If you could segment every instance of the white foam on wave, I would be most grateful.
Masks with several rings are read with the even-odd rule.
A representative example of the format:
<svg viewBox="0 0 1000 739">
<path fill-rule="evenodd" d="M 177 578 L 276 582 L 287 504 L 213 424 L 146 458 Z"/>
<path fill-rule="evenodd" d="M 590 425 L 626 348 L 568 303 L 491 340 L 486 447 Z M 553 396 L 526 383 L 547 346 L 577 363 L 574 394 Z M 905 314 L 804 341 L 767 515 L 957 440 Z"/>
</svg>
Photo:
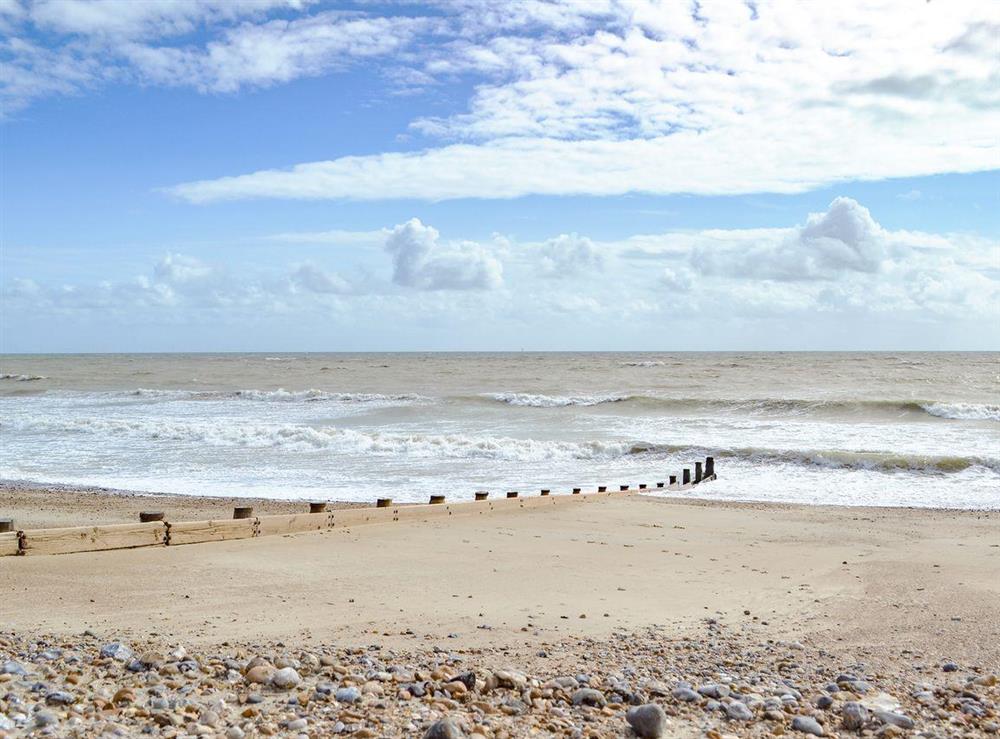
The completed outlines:
<svg viewBox="0 0 1000 739">
<path fill-rule="evenodd" d="M 962 420 L 981 420 L 1000 421 L 1000 405 L 965 403 L 953 403 L 933 402 L 933 403 L 920 404 L 924 411 L 931 415 L 947 419 Z"/>
<path fill-rule="evenodd" d="M 172 420 L 87 418 L 58 420 L 37 417 L 4 423 L 3 428 L 23 432 L 55 434 L 86 434 L 197 443 L 226 447 L 278 447 L 290 450 L 310 450 L 325 449 L 348 454 L 381 454 L 451 458 L 481 458 L 518 461 L 534 461 L 552 459 L 611 459 L 629 453 L 631 446 L 628 442 L 574 442 L 447 434 L 410 434 L 390 432 L 368 432 L 332 427 L 316 427 L 299 424 L 270 424 L 217 421 L 184 422 Z"/>
<path fill-rule="evenodd" d="M 485 397 L 513 406 L 545 408 L 576 406 L 593 406 L 608 403 L 613 403 L 628 400 L 629 396 L 623 395 L 611 395 L 551 396 L 539 394 L 515 393 L 505 393 L 487 393 Z"/>
<path fill-rule="evenodd" d="M 659 360 L 648 360 L 646 361 L 626 361 L 618 363 L 622 366 L 631 367 L 651 367 L 666 366 L 666 362 Z"/>
<path fill-rule="evenodd" d="M 49 378 L 47 376 L 4 373 L 5 374 L 0 374 L 0 380 L 15 381 L 26 382 L 44 380 Z"/>
<path fill-rule="evenodd" d="M 126 394 L 133 397 L 174 400 L 218 400 L 233 399 L 266 402 L 331 402 L 354 403 L 388 403 L 431 402 L 430 398 L 416 394 L 405 393 L 397 394 L 335 392 L 313 389 L 298 391 L 291 391 L 280 388 L 273 390 L 203 391 L 169 390 L 139 388 Z"/>
</svg>

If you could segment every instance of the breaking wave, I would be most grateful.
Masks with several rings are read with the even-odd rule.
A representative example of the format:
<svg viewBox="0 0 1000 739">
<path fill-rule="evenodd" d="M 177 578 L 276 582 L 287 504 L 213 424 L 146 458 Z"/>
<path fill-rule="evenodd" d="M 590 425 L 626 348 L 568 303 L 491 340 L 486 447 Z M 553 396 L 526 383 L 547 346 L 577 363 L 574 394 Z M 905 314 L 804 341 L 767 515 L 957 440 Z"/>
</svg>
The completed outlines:
<svg viewBox="0 0 1000 739">
<path fill-rule="evenodd" d="M 689 413 L 714 413 L 721 412 L 784 416 L 849 416 L 853 418 L 880 417 L 930 416 L 944 419 L 1000 421 L 1000 405 L 965 403 L 948 403 L 932 401 L 858 400 L 811 400 L 770 398 L 728 399 L 674 398 L 645 395 L 611 394 L 552 396 L 537 394 L 504 392 L 485 394 L 479 397 L 518 407 L 555 408 L 574 406 L 586 407 L 613 403 L 666 412 Z"/>
<path fill-rule="evenodd" d="M 334 453 L 453 459 L 487 459 L 511 461 L 582 460 L 617 460 L 640 457 L 663 462 L 665 468 L 673 468 L 710 455 L 719 460 L 722 471 L 726 459 L 754 465 L 788 465 L 882 472 L 958 473 L 978 466 L 1000 475 L 1000 459 L 990 457 L 911 454 L 875 451 L 828 450 L 791 450 L 751 447 L 716 449 L 701 446 L 658 444 L 639 441 L 574 441 L 542 440 L 494 436 L 384 432 L 370 432 L 326 426 L 229 422 L 222 420 L 193 422 L 143 419 L 56 419 L 35 417 L 1 424 L 0 428 L 37 433 L 74 433 L 133 438 L 154 442 L 162 440 L 226 447 L 275 448 L 292 451 L 328 451 Z"/>
<path fill-rule="evenodd" d="M 0 375 L 0 380 L 25 382 L 36 381 L 48 379 L 48 376 L 36 375 L 13 374 L 5 373 Z"/>
<path fill-rule="evenodd" d="M 922 409 L 930 415 L 948 419 L 965 420 L 983 420 L 1000 421 L 1000 405 L 964 403 L 927 403 L 920 405 Z"/>
<path fill-rule="evenodd" d="M 831 450 L 785 450 L 766 448 L 746 447 L 720 450 L 701 447 L 648 444 L 636 444 L 630 450 L 630 454 L 655 454 L 685 456 L 694 460 L 710 454 L 720 460 L 734 459 L 758 465 L 786 465 L 811 466 L 831 469 L 864 470 L 889 473 L 896 472 L 955 473 L 978 467 L 1000 474 L 1000 459 L 975 456 L 908 454 L 874 451 Z"/>
<path fill-rule="evenodd" d="M 549 408 L 573 406 L 593 406 L 608 403 L 615 403 L 629 400 L 632 396 L 622 395 L 593 395 L 571 396 L 551 396 L 538 394 L 516 393 L 492 393 L 482 396 L 511 406 L 545 408 Z"/>
<path fill-rule="evenodd" d="M 298 391 L 290 391 L 280 388 L 276 390 L 197 391 L 146 389 L 141 388 L 126 394 L 133 397 L 172 400 L 223 400 L 228 399 L 267 402 L 331 402 L 354 403 L 405 402 L 426 402 L 431 399 L 417 394 L 404 393 L 400 394 L 359 393 L 335 392 L 313 389 Z"/>
</svg>

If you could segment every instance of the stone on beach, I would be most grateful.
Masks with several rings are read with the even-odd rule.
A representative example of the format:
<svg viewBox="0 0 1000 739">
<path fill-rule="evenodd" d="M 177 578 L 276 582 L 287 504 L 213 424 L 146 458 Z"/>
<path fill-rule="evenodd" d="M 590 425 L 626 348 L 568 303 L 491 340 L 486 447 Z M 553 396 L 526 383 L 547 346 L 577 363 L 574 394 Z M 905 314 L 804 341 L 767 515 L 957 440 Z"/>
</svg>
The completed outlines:
<svg viewBox="0 0 1000 739">
<path fill-rule="evenodd" d="M 100 651 L 101 658 L 110 658 L 118 661 L 127 662 L 131 660 L 134 656 L 132 650 L 126 645 L 122 643 L 117 642 L 104 645 Z"/>
<path fill-rule="evenodd" d="M 274 672 L 270 679 L 270 684 L 275 687 L 284 690 L 289 690 L 299 685 L 302 679 L 299 674 L 293 667 L 285 667 Z"/>
<path fill-rule="evenodd" d="M 276 671 L 274 667 L 268 664 L 259 664 L 250 668 L 245 674 L 244 678 L 247 683 L 254 684 L 267 684 L 275 673 Z"/>
<path fill-rule="evenodd" d="M 724 705 L 725 711 L 728 717 L 734 720 L 743 721 L 751 721 L 754 716 L 752 711 L 743 703 L 739 701 L 733 701 Z"/>
<path fill-rule="evenodd" d="M 817 736 L 825 736 L 824 728 L 812 717 L 802 715 L 798 715 L 793 718 L 791 726 L 793 730 Z"/>
<path fill-rule="evenodd" d="M 658 739 L 664 735 L 667 725 L 667 716 L 661 707 L 655 704 L 646 704 L 629 709 L 626 715 L 626 720 L 637 736 L 647 739 Z"/>
<path fill-rule="evenodd" d="M 572 694 L 571 702 L 575 706 L 585 705 L 593 707 L 603 707 L 607 702 L 604 695 L 600 691 L 589 688 L 580 688 Z"/>
<path fill-rule="evenodd" d="M 873 713 L 882 723 L 896 726 L 903 729 L 912 729 L 914 726 L 914 721 L 905 715 L 894 711 L 882 710 L 876 709 Z"/>
<path fill-rule="evenodd" d="M 843 724 L 846 729 L 855 731 L 862 729 L 868 720 L 868 710 L 860 703 L 853 701 L 846 702 L 842 709 Z"/>
<path fill-rule="evenodd" d="M 449 718 L 445 718 L 437 721 L 431 725 L 423 735 L 423 739 L 464 739 L 465 734 L 453 720 Z"/>
</svg>

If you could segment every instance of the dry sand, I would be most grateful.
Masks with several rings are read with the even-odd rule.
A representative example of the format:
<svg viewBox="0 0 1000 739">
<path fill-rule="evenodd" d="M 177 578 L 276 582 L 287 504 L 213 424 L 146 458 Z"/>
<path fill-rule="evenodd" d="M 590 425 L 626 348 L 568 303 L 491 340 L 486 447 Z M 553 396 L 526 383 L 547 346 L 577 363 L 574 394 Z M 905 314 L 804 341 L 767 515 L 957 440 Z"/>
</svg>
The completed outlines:
<svg viewBox="0 0 1000 739">
<path fill-rule="evenodd" d="M 1000 670 L 1000 512 L 814 507 L 670 500 L 629 495 L 580 506 L 519 510 L 483 516 L 373 525 L 324 532 L 175 547 L 0 559 L 0 625 L 20 639 L 45 634 L 69 637 L 90 629 L 100 637 L 210 649 L 224 643 L 293 645 L 297 649 L 377 645 L 392 650 L 482 650 L 486 664 L 501 658 L 527 669 L 566 675 L 589 669 L 586 656 L 616 633 L 640 634 L 657 624 L 656 639 L 676 639 L 701 632 L 708 618 L 760 640 L 804 643 L 848 665 L 861 661 L 870 669 L 899 675 L 949 661 L 975 666 L 976 675 Z M 49 523 L 134 520 L 136 498 L 66 491 L 46 492 L 57 515 L 38 506 L 40 499 L 23 490 L 4 495 L 3 509 L 19 519 Z M 184 511 L 193 514 L 231 501 L 184 500 Z M 158 507 L 172 509 L 174 501 L 160 500 Z"/>
</svg>

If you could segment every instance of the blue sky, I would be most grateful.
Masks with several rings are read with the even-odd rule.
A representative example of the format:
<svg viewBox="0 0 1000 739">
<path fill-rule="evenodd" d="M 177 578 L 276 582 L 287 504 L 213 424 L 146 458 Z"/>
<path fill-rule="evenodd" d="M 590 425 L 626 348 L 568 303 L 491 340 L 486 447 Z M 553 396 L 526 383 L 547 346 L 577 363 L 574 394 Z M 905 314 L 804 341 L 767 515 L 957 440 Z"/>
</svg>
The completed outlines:
<svg viewBox="0 0 1000 739">
<path fill-rule="evenodd" d="M 989 3 L 817 7 L 795 2 L 664 4 L 639 0 L 568 2 L 331 3 L 281 0 L 233 1 L 0 0 L 2 211 L 0 351 L 675 349 L 997 349 L 1000 336 L 1000 183 L 997 6 Z"/>
</svg>

